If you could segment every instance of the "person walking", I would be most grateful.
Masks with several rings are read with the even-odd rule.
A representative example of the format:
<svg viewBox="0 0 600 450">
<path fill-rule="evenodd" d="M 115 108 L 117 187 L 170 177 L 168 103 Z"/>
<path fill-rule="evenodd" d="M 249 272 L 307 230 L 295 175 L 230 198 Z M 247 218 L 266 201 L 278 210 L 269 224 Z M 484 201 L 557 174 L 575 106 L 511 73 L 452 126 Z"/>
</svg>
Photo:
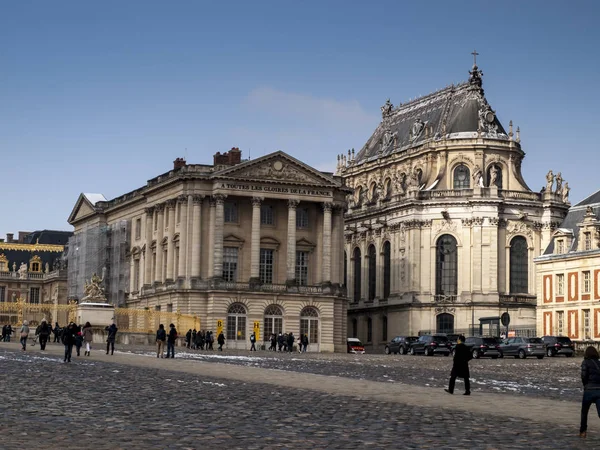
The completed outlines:
<svg viewBox="0 0 600 450">
<path fill-rule="evenodd" d="M 270 344 L 269 351 L 276 351 L 277 341 L 276 335 L 273 333 L 271 333 L 270 340 Z"/>
<path fill-rule="evenodd" d="M 301 338 L 302 347 L 302 351 L 304 354 L 307 350 L 307 347 L 309 343 L 308 337 L 307 334 L 304 334 Z"/>
<path fill-rule="evenodd" d="M 6 342 L 10 342 L 12 331 L 13 333 L 13 329 L 11 325 L 9 323 L 7 326 L 6 333 L 7 331 L 6 338 Z"/>
<path fill-rule="evenodd" d="M 20 342 L 22 346 L 22 351 L 26 351 L 26 347 L 28 336 L 30 331 L 27 320 L 24 320 L 22 325 L 20 329 Z"/>
<path fill-rule="evenodd" d="M 167 354 L 166 358 L 174 358 L 175 353 L 174 350 L 175 344 L 177 337 L 177 331 L 174 324 L 171 323 L 169 326 L 170 328 L 167 340 Z"/>
<path fill-rule="evenodd" d="M 585 350 L 584 359 L 581 366 L 581 377 L 584 388 L 581 411 L 580 438 L 587 438 L 587 425 L 588 413 L 591 405 L 595 403 L 597 412 L 600 418 L 600 356 L 596 348 L 590 346 Z"/>
<path fill-rule="evenodd" d="M 113 322 L 111 325 L 106 327 L 105 330 L 108 333 L 107 338 L 107 342 L 106 353 L 108 356 L 109 352 L 109 347 L 111 352 L 110 354 L 113 355 L 114 353 L 114 347 L 116 338 L 116 334 L 118 330 L 117 326 Z"/>
<path fill-rule="evenodd" d="M 191 337 L 191 349 L 196 349 L 196 345 L 197 333 L 196 329 L 193 329 Z"/>
<path fill-rule="evenodd" d="M 225 342 L 225 338 L 223 333 L 222 330 L 218 336 L 217 341 L 219 345 L 218 348 L 219 352 L 223 350 L 223 346 Z"/>
<path fill-rule="evenodd" d="M 251 346 L 250 351 L 256 351 L 256 345 L 255 347 L 256 340 L 256 336 L 254 332 L 252 332 L 250 338 Z"/>
<path fill-rule="evenodd" d="M 471 352 L 469 350 L 464 344 L 465 337 L 461 335 L 458 337 L 456 346 L 448 389 L 444 390 L 452 395 L 454 391 L 456 378 L 464 378 L 465 390 L 464 395 L 470 395 L 470 376 L 468 363 L 472 358 Z"/>
<path fill-rule="evenodd" d="M 55 343 L 59 342 L 60 327 L 59 326 L 58 322 L 55 322 L 55 327 L 53 328 L 54 338 L 53 343 Z"/>
<path fill-rule="evenodd" d="M 40 349 L 44 352 L 49 337 L 51 328 L 48 324 L 45 318 L 43 318 L 40 325 L 39 336 Z"/>
<path fill-rule="evenodd" d="M 83 334 L 79 325 L 75 325 L 75 345 L 78 358 L 80 355 L 80 350 L 83 344 Z"/>
<path fill-rule="evenodd" d="M 190 348 L 191 344 L 191 341 L 192 331 L 193 330 L 189 329 L 185 336 L 186 348 Z"/>
<path fill-rule="evenodd" d="M 214 342 L 214 337 L 212 331 L 209 331 L 208 334 L 207 344 L 208 346 L 207 350 L 214 350 L 213 346 Z M 221 333 L 222 335 L 222 332 Z"/>
<path fill-rule="evenodd" d="M 92 348 L 93 334 L 92 327 L 89 321 L 88 322 L 87 321 L 82 329 L 83 339 L 84 343 L 85 341 L 86 349 L 84 353 L 85 356 L 90 356 L 91 346 Z"/>
<path fill-rule="evenodd" d="M 279 332 L 278 338 L 277 339 L 278 347 L 278 351 L 281 352 L 284 345 L 284 337 L 282 333 L 283 332 Z"/>
<path fill-rule="evenodd" d="M 293 350 L 293 346 L 295 339 L 295 338 L 292 331 L 288 334 L 287 341 L 288 352 L 290 352 L 290 354 Z"/>
<path fill-rule="evenodd" d="M 65 348 L 64 359 L 64 363 L 68 363 L 71 362 L 71 358 L 73 346 L 75 342 L 76 336 L 76 328 L 75 324 L 71 322 L 69 325 L 62 330 L 62 341 Z"/>
<path fill-rule="evenodd" d="M 157 352 L 157 358 L 163 358 L 164 356 L 164 351 L 167 337 L 166 332 L 166 331 L 163 324 L 160 324 L 156 334 Z"/>
</svg>

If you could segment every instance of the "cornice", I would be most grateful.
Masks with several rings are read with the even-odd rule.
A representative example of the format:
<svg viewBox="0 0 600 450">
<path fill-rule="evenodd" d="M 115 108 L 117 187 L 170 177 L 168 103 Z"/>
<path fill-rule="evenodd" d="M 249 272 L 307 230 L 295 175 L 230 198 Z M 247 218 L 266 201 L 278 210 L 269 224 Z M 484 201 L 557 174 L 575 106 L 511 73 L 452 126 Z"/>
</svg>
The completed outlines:
<svg viewBox="0 0 600 450">
<path fill-rule="evenodd" d="M 42 252 L 53 252 L 62 253 L 64 250 L 64 246 L 60 245 L 42 244 L 37 243 L 35 244 L 8 243 L 7 243 L 0 243 L 0 250 L 17 251 Z"/>
</svg>

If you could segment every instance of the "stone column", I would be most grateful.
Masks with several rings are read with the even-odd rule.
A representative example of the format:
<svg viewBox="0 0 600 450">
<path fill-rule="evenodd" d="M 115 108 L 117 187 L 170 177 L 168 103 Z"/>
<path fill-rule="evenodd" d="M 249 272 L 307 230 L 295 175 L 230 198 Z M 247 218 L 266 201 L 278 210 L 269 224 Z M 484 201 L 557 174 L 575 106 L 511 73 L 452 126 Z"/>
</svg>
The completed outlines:
<svg viewBox="0 0 600 450">
<path fill-rule="evenodd" d="M 288 202 L 287 247 L 287 271 L 286 282 L 288 285 L 292 285 L 296 284 L 295 276 L 296 258 L 296 209 L 299 203 L 299 200 L 289 199 Z"/>
<path fill-rule="evenodd" d="M 331 281 L 336 284 L 341 285 L 343 281 L 344 246 L 343 242 L 343 208 L 340 206 L 335 206 L 333 213 L 332 236 L 332 249 L 331 253 L 332 265 L 332 276 Z"/>
<path fill-rule="evenodd" d="M 167 256 L 166 281 L 172 282 L 174 278 L 174 260 L 175 262 L 174 254 L 175 254 L 173 241 L 175 228 L 176 218 L 175 216 L 176 212 L 176 199 L 166 201 L 166 206 L 168 209 L 167 252 Z"/>
<path fill-rule="evenodd" d="M 163 281 L 162 275 L 163 271 L 163 253 L 162 242 L 164 235 L 164 204 L 158 204 L 155 206 L 158 216 L 157 222 L 156 245 L 156 264 L 154 278 L 154 282 L 158 283 L 162 283 Z"/>
<path fill-rule="evenodd" d="M 322 257 L 323 261 L 322 266 L 322 283 L 327 284 L 331 283 L 331 248 L 332 226 L 332 203 L 326 201 L 323 205 L 323 248 Z"/>
<path fill-rule="evenodd" d="M 152 267 L 152 247 L 154 207 L 149 207 L 145 209 L 145 242 L 144 275 L 144 285 L 151 285 L 153 280 Z"/>
<path fill-rule="evenodd" d="M 260 254 L 260 215 L 261 205 L 263 198 L 261 197 L 252 197 L 252 217 L 251 240 L 251 272 L 250 283 L 259 283 Z"/>
<path fill-rule="evenodd" d="M 201 216 L 202 204 L 204 196 L 194 195 L 195 196 L 190 195 L 188 198 L 188 237 L 186 266 L 186 277 L 190 277 L 194 279 L 199 279 L 201 276 L 201 252 L 202 248 L 201 237 Z"/>
<path fill-rule="evenodd" d="M 215 194 L 214 197 L 216 204 L 215 210 L 214 233 L 214 246 L 213 267 L 214 265 L 213 273 L 213 277 L 218 278 L 222 278 L 223 266 L 223 259 L 224 217 L 224 203 L 227 196 L 222 194 Z"/>
<path fill-rule="evenodd" d="M 186 279 L 187 244 L 188 238 L 187 240 L 188 227 L 187 223 L 188 211 L 188 196 L 182 194 L 178 199 L 180 211 L 179 257 L 177 272 L 177 279 Z"/>
<path fill-rule="evenodd" d="M 216 201 L 213 195 L 209 200 L 209 224 L 208 247 L 207 270 L 207 278 L 214 278 L 214 255 L 215 237 Z"/>
</svg>

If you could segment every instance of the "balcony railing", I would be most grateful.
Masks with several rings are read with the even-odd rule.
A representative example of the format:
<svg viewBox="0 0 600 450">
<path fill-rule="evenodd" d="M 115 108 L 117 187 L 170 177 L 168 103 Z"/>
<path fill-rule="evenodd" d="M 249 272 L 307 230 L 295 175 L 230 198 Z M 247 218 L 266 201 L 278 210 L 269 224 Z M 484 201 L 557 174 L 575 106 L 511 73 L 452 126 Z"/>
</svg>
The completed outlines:
<svg viewBox="0 0 600 450">
<path fill-rule="evenodd" d="M 536 305 L 537 303 L 537 297 L 528 295 L 500 295 L 500 302 L 505 303 L 520 303 Z"/>
<path fill-rule="evenodd" d="M 26 272 L 26 279 L 33 280 L 31 279 L 40 280 L 47 280 L 57 278 L 61 276 L 67 277 L 67 270 L 57 270 L 45 273 L 41 272 Z M 10 272 L 4 271 L 0 273 L 0 279 L 10 279 L 17 280 L 22 279 L 18 272 Z"/>
<path fill-rule="evenodd" d="M 460 297 L 456 295 L 433 295 L 433 301 L 436 303 L 456 303 L 460 301 Z"/>
</svg>

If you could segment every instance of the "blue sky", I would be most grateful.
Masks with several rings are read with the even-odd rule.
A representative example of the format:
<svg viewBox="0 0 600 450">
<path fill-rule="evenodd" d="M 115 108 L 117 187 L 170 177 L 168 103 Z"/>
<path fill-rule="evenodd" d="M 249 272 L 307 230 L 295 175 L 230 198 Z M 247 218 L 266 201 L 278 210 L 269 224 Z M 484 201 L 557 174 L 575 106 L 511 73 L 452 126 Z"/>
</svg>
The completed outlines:
<svg viewBox="0 0 600 450">
<path fill-rule="evenodd" d="M 600 62 L 598 57 L 600 2 L 592 1 L 451 1 L 406 2 L 398 1 L 274 1 L 207 2 L 103 1 L 22 1 L 0 3 L 0 143 L 4 192 L 0 217 L 0 237 L 9 232 L 46 228 L 69 229 L 67 218 L 80 192 L 99 192 L 110 199 L 145 184 L 146 180 L 170 169 L 175 157 L 186 157 L 189 163 L 211 163 L 213 153 L 236 146 L 255 157 L 280 149 L 322 170 L 334 170 L 337 153 L 362 146 L 380 121 L 380 107 L 388 97 L 396 104 L 467 79 L 474 47 L 480 54 L 478 62 L 483 72 L 487 98 L 506 128 L 510 119 L 521 128 L 522 145 L 527 154 L 523 167 L 525 179 L 533 190 L 540 191 L 547 170 L 561 171 L 570 186 L 573 202 L 600 188 L 597 178 Z"/>
</svg>

